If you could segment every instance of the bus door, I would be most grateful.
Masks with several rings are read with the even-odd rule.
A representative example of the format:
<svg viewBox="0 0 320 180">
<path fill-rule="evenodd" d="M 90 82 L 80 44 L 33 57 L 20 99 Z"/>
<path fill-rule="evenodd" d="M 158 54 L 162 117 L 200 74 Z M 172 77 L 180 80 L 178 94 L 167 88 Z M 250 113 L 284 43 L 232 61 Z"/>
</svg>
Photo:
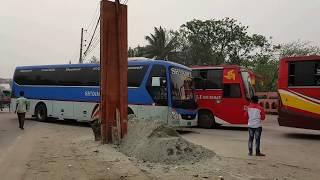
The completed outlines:
<svg viewBox="0 0 320 180">
<path fill-rule="evenodd" d="M 243 115 L 245 106 L 249 104 L 248 103 L 246 99 L 244 97 L 243 86 L 241 83 L 241 76 L 240 72 L 236 69 L 233 69 L 225 68 L 223 72 L 223 88 L 222 99 L 219 106 L 216 106 L 216 112 L 218 116 L 219 119 L 215 119 L 218 124 L 220 119 L 221 123 L 239 124 L 243 124 L 247 123 Z"/>
<path fill-rule="evenodd" d="M 147 108 L 145 113 L 150 113 L 150 117 L 153 119 L 157 120 L 161 120 L 167 123 L 168 123 L 168 119 L 167 117 L 169 109 L 168 108 L 168 87 L 167 74 L 166 67 L 162 65 L 153 65 L 146 85 L 147 89 L 148 92 L 153 101 L 150 107 Z"/>
</svg>

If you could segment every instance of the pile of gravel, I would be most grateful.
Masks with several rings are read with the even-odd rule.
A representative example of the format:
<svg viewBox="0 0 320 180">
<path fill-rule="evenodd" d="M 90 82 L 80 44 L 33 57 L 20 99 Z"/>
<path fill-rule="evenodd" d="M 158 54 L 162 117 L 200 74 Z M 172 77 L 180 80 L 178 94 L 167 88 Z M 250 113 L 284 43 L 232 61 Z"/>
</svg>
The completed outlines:
<svg viewBox="0 0 320 180">
<path fill-rule="evenodd" d="M 213 157 L 215 153 L 199 145 L 196 145 L 187 141 L 180 136 L 175 130 L 162 124 L 161 122 L 152 120 L 139 120 L 136 119 L 129 121 L 128 134 L 123 140 L 120 146 L 120 151 L 128 156 L 133 157 L 140 160 L 157 163 L 171 164 L 182 163 L 195 163 L 200 161 L 206 159 Z"/>
</svg>

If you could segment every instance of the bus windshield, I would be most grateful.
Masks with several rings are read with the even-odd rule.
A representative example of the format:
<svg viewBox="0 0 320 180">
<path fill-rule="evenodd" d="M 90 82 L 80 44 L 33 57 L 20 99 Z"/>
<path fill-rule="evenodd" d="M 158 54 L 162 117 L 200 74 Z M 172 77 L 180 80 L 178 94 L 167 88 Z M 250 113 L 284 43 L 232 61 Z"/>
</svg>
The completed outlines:
<svg viewBox="0 0 320 180">
<path fill-rule="evenodd" d="M 172 106 L 175 108 L 191 109 L 195 109 L 196 108 L 196 104 L 194 99 L 193 90 L 192 75 L 190 70 L 175 67 L 171 67 L 170 70 L 171 83 L 172 87 L 171 89 L 172 93 Z"/>
<path fill-rule="evenodd" d="M 243 82 L 245 89 L 246 97 L 249 99 L 253 98 L 251 97 L 254 96 L 254 90 L 252 85 L 250 76 L 248 72 L 246 71 L 242 71 L 241 74 Z"/>
</svg>

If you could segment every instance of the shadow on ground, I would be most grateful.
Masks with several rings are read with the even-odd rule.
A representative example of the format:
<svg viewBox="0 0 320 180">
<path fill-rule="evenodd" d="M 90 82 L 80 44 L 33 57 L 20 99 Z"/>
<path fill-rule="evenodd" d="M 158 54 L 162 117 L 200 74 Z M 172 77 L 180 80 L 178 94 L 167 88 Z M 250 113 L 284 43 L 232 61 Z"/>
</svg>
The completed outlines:
<svg viewBox="0 0 320 180">
<path fill-rule="evenodd" d="M 217 127 L 216 127 L 212 129 L 207 129 L 205 130 L 212 131 L 222 130 L 239 131 L 248 131 L 248 128 L 243 126 L 219 126 Z M 196 127 L 197 128 L 185 128 L 179 129 L 181 128 L 176 129 L 179 134 L 186 134 L 195 133 L 199 134 L 198 130 L 204 128 L 200 128 Z"/>
<path fill-rule="evenodd" d="M 213 130 L 217 129 L 218 130 L 227 130 L 242 131 L 248 131 L 248 127 L 238 126 L 219 126 L 214 129 Z"/>
<path fill-rule="evenodd" d="M 320 134 L 312 134 L 296 133 L 288 133 L 283 135 L 286 136 L 288 138 L 300 139 L 309 140 L 320 140 Z"/>
<path fill-rule="evenodd" d="M 62 120 L 52 119 L 50 118 L 45 121 L 42 122 L 38 121 L 35 119 L 28 118 L 27 120 L 32 121 L 36 121 L 42 123 L 57 124 L 62 125 L 75 126 L 86 127 L 90 127 L 90 124 L 87 122 L 78 122 L 74 120 Z"/>
</svg>

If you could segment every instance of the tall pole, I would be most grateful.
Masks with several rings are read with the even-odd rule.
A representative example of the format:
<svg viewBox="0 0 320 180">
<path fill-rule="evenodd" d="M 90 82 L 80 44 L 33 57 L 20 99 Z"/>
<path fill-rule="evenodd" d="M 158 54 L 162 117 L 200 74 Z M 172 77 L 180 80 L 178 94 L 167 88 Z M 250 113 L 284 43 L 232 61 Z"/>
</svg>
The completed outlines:
<svg viewBox="0 0 320 180">
<path fill-rule="evenodd" d="M 100 118 L 101 116 L 101 127 L 102 143 L 112 143 L 123 137 L 127 131 L 127 112 L 128 108 L 127 81 L 128 59 L 127 52 L 127 6 L 119 4 L 119 0 L 114 2 L 106 0 L 101 0 L 100 23 L 100 35 L 101 73 L 100 83 L 101 105 Z"/>
<path fill-rule="evenodd" d="M 83 47 L 83 33 L 84 29 L 82 27 L 81 29 L 81 38 L 80 49 L 79 64 L 82 64 L 83 62 L 83 58 L 82 60 L 83 56 L 81 55 L 83 55 L 82 51 Z"/>
</svg>

